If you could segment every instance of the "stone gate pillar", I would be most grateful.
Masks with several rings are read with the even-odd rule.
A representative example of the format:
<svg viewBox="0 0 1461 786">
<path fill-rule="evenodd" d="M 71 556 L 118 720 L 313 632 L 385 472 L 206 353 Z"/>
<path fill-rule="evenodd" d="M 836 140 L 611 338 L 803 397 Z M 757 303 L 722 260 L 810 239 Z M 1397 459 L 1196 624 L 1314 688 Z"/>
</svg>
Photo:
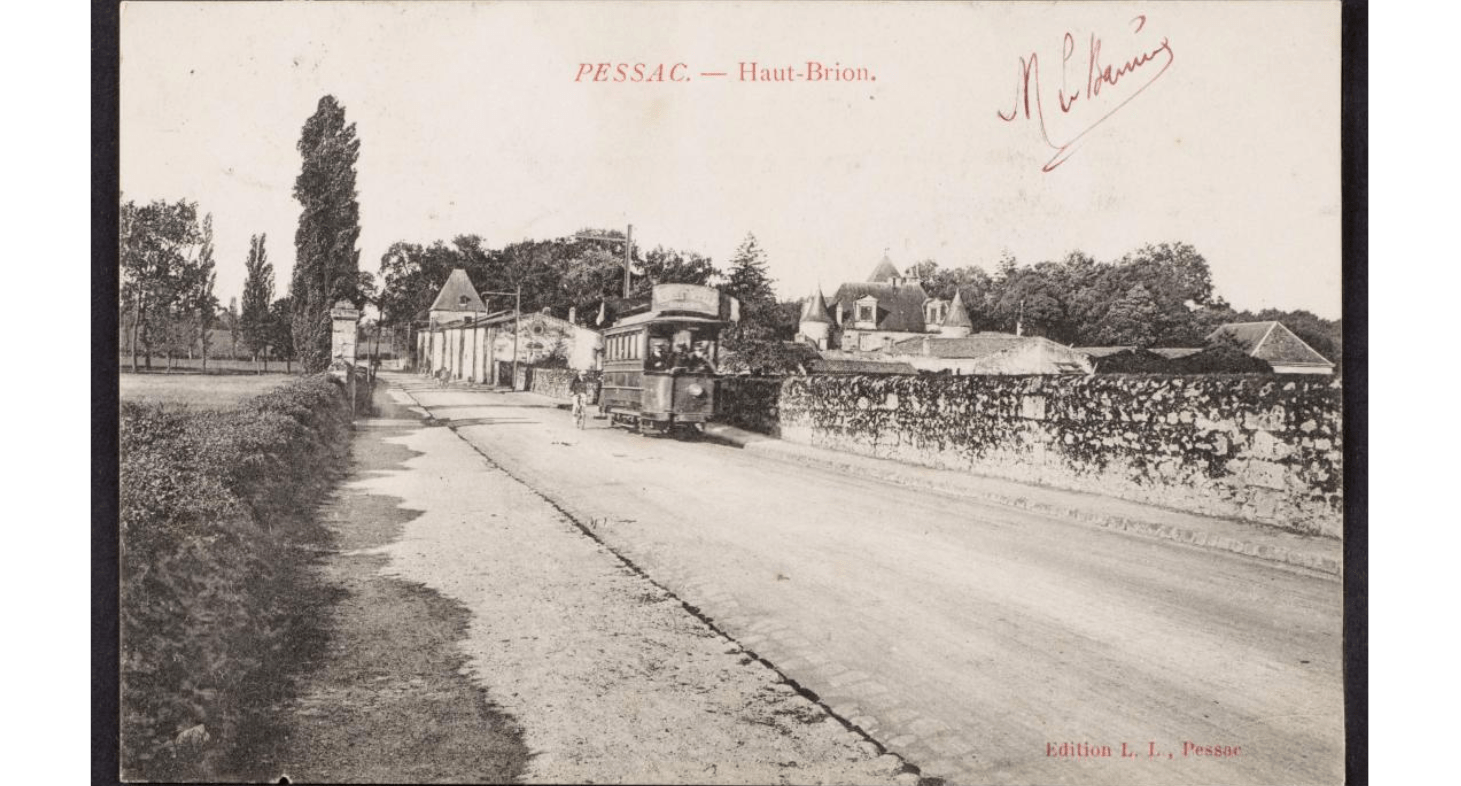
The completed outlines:
<svg viewBox="0 0 1461 786">
<path fill-rule="evenodd" d="M 330 313 L 332 324 L 331 355 L 331 366 L 341 362 L 353 367 L 356 362 L 356 354 L 358 323 L 361 313 L 348 301 L 342 299 L 336 302 Z"/>
</svg>

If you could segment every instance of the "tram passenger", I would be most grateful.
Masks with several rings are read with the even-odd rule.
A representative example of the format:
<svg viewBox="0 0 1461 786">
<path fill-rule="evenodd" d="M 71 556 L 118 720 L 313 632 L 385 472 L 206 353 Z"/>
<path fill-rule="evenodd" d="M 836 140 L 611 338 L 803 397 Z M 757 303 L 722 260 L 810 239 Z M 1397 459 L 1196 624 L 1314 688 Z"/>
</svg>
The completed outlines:
<svg viewBox="0 0 1461 786">
<path fill-rule="evenodd" d="M 715 373 L 714 367 L 708 356 L 708 348 L 704 342 L 698 342 L 694 347 L 690 354 L 687 364 L 688 370 L 692 373 L 699 373 L 704 372 Z"/>
<path fill-rule="evenodd" d="M 676 344 L 671 354 L 671 366 L 674 370 L 683 371 L 688 369 L 691 358 L 691 353 L 688 345 L 683 343 Z"/>
<path fill-rule="evenodd" d="M 661 341 L 655 341 L 652 346 L 650 356 L 648 360 L 648 369 L 654 371 L 662 371 L 667 370 L 671 367 L 672 359 L 668 350 L 667 342 Z"/>
</svg>

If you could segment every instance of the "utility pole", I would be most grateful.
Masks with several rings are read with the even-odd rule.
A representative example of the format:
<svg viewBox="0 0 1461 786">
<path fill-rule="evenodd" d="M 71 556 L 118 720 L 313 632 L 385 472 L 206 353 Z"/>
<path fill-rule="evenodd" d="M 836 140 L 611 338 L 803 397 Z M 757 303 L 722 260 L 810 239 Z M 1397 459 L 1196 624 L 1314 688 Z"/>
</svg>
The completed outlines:
<svg viewBox="0 0 1461 786">
<path fill-rule="evenodd" d="M 624 253 L 624 282 L 623 297 L 627 299 L 630 295 L 631 281 L 631 266 L 633 239 L 633 225 L 629 224 L 627 228 L 626 239 Z"/>
</svg>

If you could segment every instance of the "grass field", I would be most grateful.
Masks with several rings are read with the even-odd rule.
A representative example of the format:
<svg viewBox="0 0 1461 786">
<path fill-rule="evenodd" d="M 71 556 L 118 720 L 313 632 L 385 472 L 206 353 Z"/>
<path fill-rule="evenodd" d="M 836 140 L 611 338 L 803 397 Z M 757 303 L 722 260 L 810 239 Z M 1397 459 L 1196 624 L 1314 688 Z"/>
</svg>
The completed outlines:
<svg viewBox="0 0 1461 786">
<path fill-rule="evenodd" d="M 122 401 L 153 402 L 188 405 L 196 409 L 224 409 L 235 405 L 248 398 L 266 391 L 298 376 L 280 373 L 258 375 L 210 375 L 183 373 L 175 374 L 141 374 L 121 373 L 120 378 L 120 396 Z"/>
</svg>

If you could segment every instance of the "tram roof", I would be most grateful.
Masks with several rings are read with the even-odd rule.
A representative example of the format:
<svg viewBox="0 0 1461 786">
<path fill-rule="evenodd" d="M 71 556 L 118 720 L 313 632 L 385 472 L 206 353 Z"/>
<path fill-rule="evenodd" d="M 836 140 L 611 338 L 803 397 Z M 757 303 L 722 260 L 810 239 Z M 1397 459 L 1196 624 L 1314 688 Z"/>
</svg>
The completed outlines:
<svg viewBox="0 0 1461 786">
<path fill-rule="evenodd" d="M 727 325 L 727 321 L 712 317 L 701 315 L 670 312 L 655 312 L 651 311 L 633 314 L 622 318 L 612 326 L 606 329 L 605 333 L 621 328 L 640 326 L 647 324 L 666 323 L 687 323 L 705 325 Z"/>
</svg>

